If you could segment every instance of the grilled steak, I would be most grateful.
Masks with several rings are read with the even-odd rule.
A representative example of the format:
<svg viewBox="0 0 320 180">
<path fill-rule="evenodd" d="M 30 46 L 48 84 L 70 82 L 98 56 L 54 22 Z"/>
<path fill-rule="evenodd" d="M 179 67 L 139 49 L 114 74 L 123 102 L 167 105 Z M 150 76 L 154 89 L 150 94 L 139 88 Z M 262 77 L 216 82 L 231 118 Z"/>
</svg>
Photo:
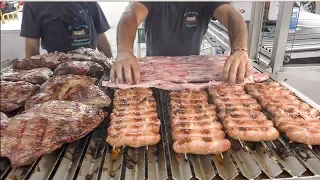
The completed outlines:
<svg viewBox="0 0 320 180">
<path fill-rule="evenodd" d="M 3 129 L 5 129 L 8 125 L 8 121 L 9 123 L 8 119 L 9 120 L 6 114 L 1 112 L 0 113 L 0 130 Z"/>
<path fill-rule="evenodd" d="M 30 164 L 38 158 L 51 152 L 59 148 L 66 143 L 70 143 L 79 139 L 91 131 L 103 121 L 104 117 L 103 111 L 98 108 L 80 103 L 63 101 L 49 101 L 30 109 L 29 109 L 11 118 L 6 129 L 1 130 L 1 157 L 6 157 L 10 159 L 12 166 L 16 167 Z"/>
<path fill-rule="evenodd" d="M 24 106 L 24 105 L 26 101 L 39 87 L 38 85 L 34 85 L 30 83 L 22 81 L 15 82 L 5 81 L 1 81 L 0 84 L 0 111 L 5 112 L 10 112 Z"/>
<path fill-rule="evenodd" d="M 102 75 L 104 70 L 104 69 L 102 66 L 95 62 L 91 61 L 71 61 L 69 62 L 65 62 L 60 64 L 54 71 L 54 75 L 61 75 L 70 74 L 81 75 L 85 75 L 93 77 L 97 77 Z"/>
<path fill-rule="evenodd" d="M 101 65 L 102 67 L 107 68 L 111 68 L 110 60 L 101 52 L 95 49 L 81 47 L 75 50 L 71 51 L 70 51 L 61 58 L 62 63 L 63 62 L 70 61 L 93 61 Z"/>
<path fill-rule="evenodd" d="M 48 68 L 34 68 L 36 69 L 24 70 L 14 70 L 11 72 L 3 73 L 1 77 L 2 80 L 7 81 L 15 81 L 13 82 L 20 81 L 25 81 L 34 84 L 42 84 L 47 80 L 53 75 L 53 72 Z"/>
<path fill-rule="evenodd" d="M 32 57 L 14 62 L 13 67 L 15 69 L 22 69 L 27 70 L 36 68 L 45 67 L 49 68 L 53 70 L 61 63 L 60 60 L 60 58 L 65 54 L 61 52 L 52 52 L 52 53 L 41 55 L 32 56 Z"/>
<path fill-rule="evenodd" d="M 110 100 L 108 96 L 107 96 L 94 85 L 95 79 L 87 76 L 75 75 L 58 75 L 53 77 L 43 84 L 40 88 L 40 92 L 39 92 L 33 96 L 26 102 L 25 109 L 28 109 L 32 107 L 37 104 L 40 104 L 47 101 L 52 100 L 69 100 L 82 102 L 86 104 L 93 104 L 100 107 L 103 106 L 107 106 L 110 104 Z"/>
<path fill-rule="evenodd" d="M 150 89 L 144 88 L 137 88 L 133 89 L 120 90 L 116 91 L 113 103 L 114 107 L 112 114 L 110 116 L 111 121 L 108 130 L 108 136 L 106 140 L 111 146 L 116 147 L 128 146 L 133 147 L 139 147 L 144 146 L 153 145 L 157 144 L 160 140 L 160 136 L 159 132 L 160 128 L 160 120 L 156 117 L 158 117 L 155 100 Z"/>
</svg>

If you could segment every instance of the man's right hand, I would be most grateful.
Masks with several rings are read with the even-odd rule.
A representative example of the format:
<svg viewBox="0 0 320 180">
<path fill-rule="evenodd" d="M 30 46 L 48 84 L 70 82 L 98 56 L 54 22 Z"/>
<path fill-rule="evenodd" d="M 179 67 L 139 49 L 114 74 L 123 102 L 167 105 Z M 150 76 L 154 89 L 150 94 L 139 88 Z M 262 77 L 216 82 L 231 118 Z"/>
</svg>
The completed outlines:
<svg viewBox="0 0 320 180">
<path fill-rule="evenodd" d="M 136 58 L 133 54 L 129 53 L 118 53 L 115 61 L 111 69 L 110 73 L 110 77 L 113 82 L 116 82 L 122 84 L 124 83 L 128 84 L 132 84 L 139 83 L 140 79 L 140 70 L 139 65 Z"/>
</svg>

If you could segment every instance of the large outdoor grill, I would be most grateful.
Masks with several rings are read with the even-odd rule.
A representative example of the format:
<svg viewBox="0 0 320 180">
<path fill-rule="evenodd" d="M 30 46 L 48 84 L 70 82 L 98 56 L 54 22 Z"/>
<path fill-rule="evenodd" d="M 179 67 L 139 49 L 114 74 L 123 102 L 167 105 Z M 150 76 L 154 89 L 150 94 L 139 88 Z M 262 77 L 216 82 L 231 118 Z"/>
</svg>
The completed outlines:
<svg viewBox="0 0 320 180">
<path fill-rule="evenodd" d="M 107 130 L 109 119 L 105 119 L 103 123 L 92 132 L 83 138 L 73 143 L 64 145 L 63 147 L 37 160 L 31 165 L 18 168 L 12 168 L 8 160 L 3 158 L 0 161 L 0 179 L 30 179 L 34 180 L 51 179 L 57 180 L 74 179 L 83 179 L 87 180 L 92 179 L 135 179 L 139 180 L 146 179 L 154 180 L 175 179 L 198 179 L 202 180 L 211 179 L 267 179 L 271 178 L 280 179 L 282 178 L 293 179 L 301 178 L 306 179 L 320 179 L 320 146 L 309 147 L 305 145 L 296 143 L 289 143 L 287 138 L 283 136 L 276 141 L 255 143 L 243 142 L 232 140 L 232 148 L 227 152 L 217 155 L 178 155 L 173 152 L 172 145 L 170 121 L 170 110 L 169 91 L 153 89 L 154 95 L 156 99 L 158 107 L 158 114 L 161 121 L 161 140 L 156 146 L 152 146 L 139 148 L 132 148 L 126 147 L 122 149 L 118 156 L 112 153 L 112 147 L 106 143 Z M 316 106 L 304 96 L 292 89 L 302 100 L 313 106 Z M 108 89 L 107 93 L 112 97 L 113 91 Z M 105 110 L 111 113 L 111 107 Z"/>
</svg>

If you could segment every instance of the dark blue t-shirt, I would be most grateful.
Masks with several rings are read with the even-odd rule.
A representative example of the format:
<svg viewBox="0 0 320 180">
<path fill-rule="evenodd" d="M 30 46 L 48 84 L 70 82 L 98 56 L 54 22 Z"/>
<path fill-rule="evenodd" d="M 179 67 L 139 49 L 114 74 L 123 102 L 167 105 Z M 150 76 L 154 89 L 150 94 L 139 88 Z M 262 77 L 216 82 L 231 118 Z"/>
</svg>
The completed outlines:
<svg viewBox="0 0 320 180">
<path fill-rule="evenodd" d="M 176 56 L 199 55 L 202 41 L 204 35 L 207 30 L 209 21 L 213 18 L 214 11 L 220 6 L 224 4 L 228 4 L 228 2 L 140 2 L 146 6 L 149 12 L 147 17 L 145 20 L 145 32 L 146 38 L 147 56 Z"/>
<path fill-rule="evenodd" d="M 98 3 L 96 2 L 25 2 L 23 10 L 23 15 L 20 36 L 30 38 L 41 38 L 41 46 L 49 52 L 57 51 L 64 52 L 76 49 L 80 47 L 87 47 L 95 49 L 97 46 L 97 38 L 98 34 L 106 32 L 110 27 L 106 18 Z"/>
</svg>

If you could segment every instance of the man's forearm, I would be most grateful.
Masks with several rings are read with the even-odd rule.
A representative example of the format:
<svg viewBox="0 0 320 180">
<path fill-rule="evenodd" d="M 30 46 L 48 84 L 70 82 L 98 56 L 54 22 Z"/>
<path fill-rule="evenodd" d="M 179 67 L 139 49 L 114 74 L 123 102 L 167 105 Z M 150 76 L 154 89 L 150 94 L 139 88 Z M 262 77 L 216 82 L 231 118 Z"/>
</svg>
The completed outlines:
<svg viewBox="0 0 320 180">
<path fill-rule="evenodd" d="M 33 56 L 41 54 L 40 53 L 40 48 L 39 39 L 26 38 L 25 41 L 25 52 L 26 58 L 29 58 Z"/>
<path fill-rule="evenodd" d="M 245 22 L 242 17 L 238 12 L 235 11 L 231 13 L 230 17 L 229 15 L 228 26 L 228 32 L 229 38 L 231 45 L 231 50 L 242 49 L 246 49 L 247 51 L 248 45 L 248 36 L 247 27 Z"/>
<path fill-rule="evenodd" d="M 98 47 L 97 47 L 99 51 L 102 51 L 105 55 L 106 57 L 110 58 L 114 57 L 112 55 L 111 47 L 109 42 L 105 34 L 103 33 L 102 33 L 98 35 Z"/>
<path fill-rule="evenodd" d="M 124 12 L 119 22 L 117 29 L 117 52 L 120 53 L 125 52 L 133 54 L 133 46 L 136 34 L 137 28 L 138 28 L 137 19 L 135 15 L 131 14 L 131 12 L 129 11 L 125 11 L 127 12 Z"/>
</svg>

